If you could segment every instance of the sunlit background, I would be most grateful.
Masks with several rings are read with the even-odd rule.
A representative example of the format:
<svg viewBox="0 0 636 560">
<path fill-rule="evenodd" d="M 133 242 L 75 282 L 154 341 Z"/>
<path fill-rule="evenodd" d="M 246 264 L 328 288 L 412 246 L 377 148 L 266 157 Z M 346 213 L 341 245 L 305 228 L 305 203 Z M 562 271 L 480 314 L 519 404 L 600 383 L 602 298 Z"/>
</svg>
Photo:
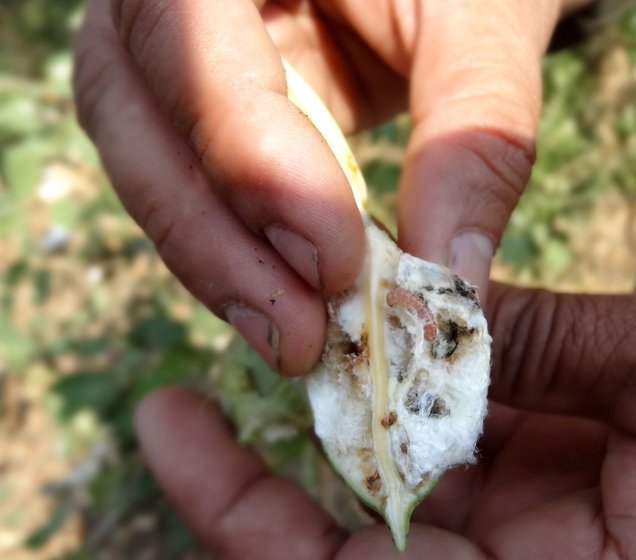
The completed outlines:
<svg viewBox="0 0 636 560">
<path fill-rule="evenodd" d="M 201 557 L 188 533 L 160 495 L 140 460 L 131 429 L 131 415 L 138 398 L 157 387 L 178 382 L 193 384 L 220 397 L 237 428 L 240 440 L 257 445 L 274 468 L 298 479 L 346 524 L 359 523 L 361 515 L 305 435 L 311 422 L 301 385 L 279 379 L 173 280 L 157 258 L 151 245 L 124 213 L 101 172 L 95 152 L 75 122 L 69 80 L 71 71 L 70 40 L 81 19 L 81 0 L 2 0 L 0 7 L 0 557 L 4 559 L 192 559 Z M 545 62 L 545 109 L 539 137 L 539 156 L 531 184 L 506 233 L 492 273 L 499 279 L 566 290 L 604 292 L 634 291 L 636 276 L 636 14 L 636 9 L 577 48 L 553 53 Z M 373 208 L 383 221 L 392 224 L 394 192 L 409 131 L 408 121 L 401 118 L 353 140 L 374 194 Z"/>
</svg>

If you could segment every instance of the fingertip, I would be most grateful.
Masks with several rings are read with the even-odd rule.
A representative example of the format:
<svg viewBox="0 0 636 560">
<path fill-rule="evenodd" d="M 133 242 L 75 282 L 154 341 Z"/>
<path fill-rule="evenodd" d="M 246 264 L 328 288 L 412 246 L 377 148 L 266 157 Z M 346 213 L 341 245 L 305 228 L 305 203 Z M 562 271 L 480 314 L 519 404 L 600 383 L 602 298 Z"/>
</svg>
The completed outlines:
<svg viewBox="0 0 636 560">
<path fill-rule="evenodd" d="M 153 418 L 156 414 L 156 409 L 157 405 L 161 408 L 161 402 L 166 397 L 162 394 L 168 391 L 164 388 L 160 388 L 148 394 L 143 396 L 136 406 L 134 412 L 133 423 L 136 434 L 141 439 L 145 436 L 148 427 L 153 425 Z"/>
<path fill-rule="evenodd" d="M 365 240 L 363 223 L 348 181 L 336 158 L 316 128 L 285 96 L 261 95 L 258 103 L 254 102 L 248 119 L 240 114 L 227 117 L 222 135 L 225 142 L 215 151 L 206 151 L 202 164 L 210 172 L 214 171 L 226 178 L 215 184 L 238 216 L 252 231 L 262 234 L 279 254 L 310 287 L 328 297 L 349 288 L 358 276 L 364 258 Z M 210 137 L 221 135 L 217 127 L 208 131 Z M 251 142 L 245 143 L 245 130 L 249 131 Z"/>
<path fill-rule="evenodd" d="M 277 324 L 280 335 L 280 356 L 277 370 L 284 376 L 298 376 L 308 373 L 320 358 L 325 342 L 327 319 L 326 308 L 322 299 L 309 300 L 293 318 L 293 320 L 283 324 Z"/>
<path fill-rule="evenodd" d="M 242 304 L 233 304 L 226 309 L 225 316 L 230 323 L 271 369 L 285 376 L 294 377 L 308 372 L 320 356 L 324 342 L 325 311 L 321 306 L 310 312 L 306 309 L 312 305 L 308 301 L 305 309 L 285 321 L 281 320 L 277 323 L 265 315 Z M 302 317 L 305 312 L 307 317 Z"/>
<path fill-rule="evenodd" d="M 170 386 L 156 389 L 143 397 L 136 406 L 133 419 L 133 425 L 136 433 L 142 444 L 163 433 L 164 424 L 172 424 L 169 419 L 173 414 L 180 414 L 181 410 L 188 409 L 193 405 L 202 400 L 202 396 L 193 389 L 182 386 Z"/>
<path fill-rule="evenodd" d="M 431 138 L 415 134 L 405 167 L 398 202 L 399 242 L 403 249 L 425 259 L 447 267 L 477 286 L 482 302 L 486 301 L 491 261 L 502 234 L 530 176 L 532 163 L 531 140 L 514 137 L 502 130 L 487 130 L 477 127 L 468 127 L 463 130 Z"/>
<path fill-rule="evenodd" d="M 316 290 L 322 290 L 322 281 L 320 271 L 318 251 L 317 246 L 304 237 L 277 224 L 272 224 L 264 227 L 264 233 L 269 241 L 277 251 L 296 271 L 310 286 Z"/>
<path fill-rule="evenodd" d="M 275 370 L 279 369 L 280 355 L 280 334 L 279 330 L 273 322 L 266 316 L 242 304 L 232 304 L 225 309 L 225 317 L 230 323 L 242 336 L 248 344 L 258 352 L 269 367 Z"/>
<path fill-rule="evenodd" d="M 366 251 L 366 239 L 361 221 L 357 220 L 353 224 L 349 234 L 337 243 L 334 247 L 334 255 L 331 261 L 326 260 L 320 267 L 323 295 L 328 298 L 352 288 L 361 272 Z"/>
<path fill-rule="evenodd" d="M 276 265 L 280 277 L 258 277 L 258 269 L 250 274 L 236 270 L 231 278 L 225 279 L 234 281 L 240 297 L 210 308 L 234 327 L 242 337 L 261 357 L 270 368 L 285 376 L 297 376 L 307 373 L 320 357 L 324 345 L 327 316 L 325 301 L 319 293 L 308 286 L 281 263 Z M 269 270 L 265 255 L 260 254 L 256 259 L 262 261 L 265 268 Z"/>
<path fill-rule="evenodd" d="M 464 231 L 455 236 L 450 243 L 450 250 L 449 267 L 456 274 L 469 281 L 477 288 L 482 305 L 486 303 L 489 282 L 490 268 L 494 252 L 494 245 L 491 239 L 483 233 L 478 231 Z"/>
</svg>

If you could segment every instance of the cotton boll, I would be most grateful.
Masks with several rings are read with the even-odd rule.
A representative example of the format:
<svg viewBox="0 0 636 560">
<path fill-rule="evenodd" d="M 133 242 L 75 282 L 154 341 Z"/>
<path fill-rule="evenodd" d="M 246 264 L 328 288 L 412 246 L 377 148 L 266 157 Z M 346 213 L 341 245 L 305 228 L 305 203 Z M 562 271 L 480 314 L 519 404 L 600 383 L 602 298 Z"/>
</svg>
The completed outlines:
<svg viewBox="0 0 636 560">
<path fill-rule="evenodd" d="M 333 464 L 362 500 L 378 510 L 390 526 L 398 549 L 404 547 L 410 513 L 444 472 L 455 465 L 474 461 L 476 445 L 486 412 L 490 361 L 490 335 L 474 288 L 448 270 L 402 252 L 389 237 L 372 224 L 367 227 L 368 253 L 364 269 L 354 288 L 330 302 L 327 342 L 321 361 L 307 379 L 308 392 L 314 415 L 316 432 Z"/>
<path fill-rule="evenodd" d="M 474 288 L 444 268 L 403 253 L 387 235 L 375 227 L 366 210 L 366 183 L 342 132 L 321 99 L 289 64 L 283 61 L 287 77 L 287 96 L 311 121 L 330 147 L 350 185 L 363 221 L 366 225 L 367 255 L 362 273 L 353 288 L 330 303 L 326 345 L 320 362 L 307 378 L 308 394 L 314 413 L 315 429 L 331 462 L 360 498 L 383 515 L 392 532 L 397 549 L 405 549 L 410 513 L 444 471 L 456 464 L 472 461 L 485 414 L 490 361 L 490 336 Z"/>
</svg>

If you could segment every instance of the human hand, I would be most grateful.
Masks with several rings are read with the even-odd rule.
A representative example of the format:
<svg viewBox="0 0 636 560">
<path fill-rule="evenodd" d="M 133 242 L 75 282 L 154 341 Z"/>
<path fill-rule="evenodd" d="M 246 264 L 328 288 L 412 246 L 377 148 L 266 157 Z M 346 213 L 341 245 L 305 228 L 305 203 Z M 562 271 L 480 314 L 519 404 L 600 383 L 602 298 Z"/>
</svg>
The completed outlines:
<svg viewBox="0 0 636 560">
<path fill-rule="evenodd" d="M 398 217 L 400 246 L 413 254 L 448 266 L 480 286 L 485 301 L 490 258 L 530 174 L 541 95 L 540 61 L 561 12 L 587 0 L 507 0 L 406 2 L 398 0 L 253 1 L 249 0 L 93 0 L 77 43 L 75 88 L 80 119 L 96 143 L 106 169 L 124 205 L 151 238 L 165 262 L 191 292 L 218 315 L 230 321 L 275 369 L 287 374 L 303 373 L 316 361 L 322 351 L 326 318 L 323 298 L 348 287 L 358 275 L 364 252 L 364 231 L 350 189 L 332 154 L 307 119 L 289 102 L 279 52 L 286 56 L 320 93 L 346 132 L 367 127 L 407 108 L 414 125 L 400 188 Z"/>
<path fill-rule="evenodd" d="M 215 406 L 197 394 L 184 388 L 163 389 L 147 397 L 138 410 L 136 424 L 144 455 L 162 488 L 204 547 L 221 558 L 296 559 L 448 559 L 482 560 L 488 558 L 531 560 L 553 558 L 561 560 L 636 558 L 636 334 L 636 298 L 632 296 L 572 296 L 493 285 L 489 308 L 494 337 L 492 403 L 481 444 L 479 464 L 450 471 L 413 515 L 407 551 L 399 554 L 394 548 L 387 528 L 377 524 L 349 536 L 319 505 L 292 482 L 271 475 L 254 452 L 237 445 Z"/>
</svg>

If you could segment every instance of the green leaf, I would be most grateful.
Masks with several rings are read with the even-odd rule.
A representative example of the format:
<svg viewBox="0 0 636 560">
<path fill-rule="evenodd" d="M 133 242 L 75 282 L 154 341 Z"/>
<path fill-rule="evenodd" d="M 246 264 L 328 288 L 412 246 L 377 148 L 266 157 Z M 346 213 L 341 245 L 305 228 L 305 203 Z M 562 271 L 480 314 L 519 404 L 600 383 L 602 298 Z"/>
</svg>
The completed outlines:
<svg viewBox="0 0 636 560">
<path fill-rule="evenodd" d="M 62 120 L 56 127 L 56 140 L 57 144 L 60 148 L 60 154 L 65 160 L 85 166 L 87 164 L 99 169 L 99 159 L 96 148 L 85 133 L 79 126 L 75 115 L 71 112 L 67 112 Z M 104 194 L 114 200 L 118 200 L 115 194 L 110 192 L 99 193 Z M 121 207 L 119 201 L 117 206 Z"/>
<path fill-rule="evenodd" d="M 405 114 L 382 124 L 372 128 L 371 135 L 374 140 L 386 140 L 394 144 L 405 146 L 409 139 L 411 132 L 410 120 Z"/>
<path fill-rule="evenodd" d="M 232 414 L 238 429 L 238 440 L 243 443 L 253 443 L 260 440 L 266 433 L 283 425 L 296 428 L 298 424 L 304 429 L 308 428 L 301 411 L 303 407 L 297 399 L 298 395 L 289 391 L 289 387 L 285 387 L 268 398 L 264 398 L 256 393 L 246 393 L 235 399 L 232 404 Z"/>
<path fill-rule="evenodd" d="M 54 511 L 46 522 L 31 533 L 26 539 L 25 546 L 31 549 L 35 549 L 42 548 L 64 525 L 69 518 L 75 513 L 73 508 L 68 504 L 61 503 Z"/>
<path fill-rule="evenodd" d="M 16 238 L 26 232 L 26 212 L 16 200 L 16 197 L 9 193 L 0 191 L 0 239 L 5 238 L 10 236 Z"/>
<path fill-rule="evenodd" d="M 187 337 L 187 332 L 183 323 L 176 321 L 168 316 L 162 309 L 157 309 L 151 316 L 144 319 L 134 325 L 129 335 L 129 339 L 130 343 L 143 347 L 154 348 L 166 348 L 172 346 L 185 344 Z"/>
<path fill-rule="evenodd" d="M 573 257 L 569 249 L 563 241 L 555 239 L 552 239 L 546 244 L 543 255 L 543 263 L 545 268 L 556 274 L 561 274 L 572 264 Z"/>
<path fill-rule="evenodd" d="M 18 97 L 10 96 L 0 97 L 0 139 L 33 134 L 43 129 L 43 124 L 36 101 L 32 98 L 22 95 Z"/>
<path fill-rule="evenodd" d="M 8 269 L 4 272 L 2 280 L 6 285 L 7 288 L 12 288 L 19 282 L 23 279 L 27 277 L 29 271 L 29 267 L 27 262 L 24 258 L 18 261 L 11 264 Z"/>
<path fill-rule="evenodd" d="M 181 518 L 173 510 L 168 510 L 163 521 L 164 531 L 167 537 L 169 553 L 169 558 L 175 558 L 180 557 L 186 551 L 191 549 L 195 544 L 195 540 L 187 527 Z"/>
<path fill-rule="evenodd" d="M 385 192 L 394 192 L 398 184 L 401 172 L 401 166 L 397 164 L 384 161 L 379 158 L 368 163 L 364 166 L 363 173 L 370 188 L 382 193 Z"/>
<path fill-rule="evenodd" d="M 69 96 L 71 95 L 71 85 L 72 61 L 70 53 L 66 52 L 61 52 L 53 55 L 48 58 L 45 64 L 44 72 L 47 85 L 59 94 Z"/>
<path fill-rule="evenodd" d="M 50 295 L 51 285 L 51 271 L 46 269 L 39 269 L 33 272 L 34 298 L 34 302 L 36 305 L 40 305 L 46 301 Z"/>
<path fill-rule="evenodd" d="M 241 339 L 237 341 L 234 351 L 233 356 L 237 363 L 245 367 L 252 382 L 252 385 L 256 391 L 263 395 L 270 393 L 277 387 L 280 381 L 280 376 L 271 369 L 264 361 L 256 351 Z"/>
<path fill-rule="evenodd" d="M 51 205 L 51 222 L 57 226 L 70 230 L 74 229 L 77 226 L 82 209 L 73 199 L 63 199 L 56 202 Z"/>
<path fill-rule="evenodd" d="M 69 351 L 82 357 L 88 357 L 100 354 L 102 354 L 108 350 L 110 346 L 110 340 L 106 335 L 85 339 L 69 340 L 65 338 L 60 341 L 59 348 L 56 349 L 57 353 Z"/>
<path fill-rule="evenodd" d="M 192 309 L 192 315 L 188 322 L 189 329 L 198 333 L 206 335 L 209 339 L 213 339 L 217 337 L 224 337 L 231 333 L 232 329 L 223 321 L 214 315 L 202 304 L 195 302 Z M 142 238 L 147 241 L 146 237 Z"/>
<path fill-rule="evenodd" d="M 62 400 L 62 419 L 67 420 L 71 419 L 74 415 L 83 410 L 92 410 L 101 416 L 116 400 L 120 392 L 116 379 L 111 374 L 99 372 L 81 372 L 64 377 L 53 385 L 51 392 Z"/>
<path fill-rule="evenodd" d="M 105 418 L 115 429 L 119 437 L 124 441 L 131 441 L 133 437 L 133 421 L 134 411 L 142 398 L 151 392 L 159 388 L 171 385 L 184 384 L 193 384 L 205 376 L 212 358 L 212 352 L 205 350 L 197 350 L 187 346 L 175 346 L 160 354 L 158 363 L 150 366 L 147 362 L 139 361 L 139 356 L 147 358 L 147 352 L 143 354 L 126 352 L 126 355 L 132 354 L 133 360 L 127 364 L 126 371 L 120 376 L 126 381 L 122 386 L 122 393 L 115 410 L 110 410 L 111 414 Z"/>
<path fill-rule="evenodd" d="M 499 253 L 504 262 L 520 269 L 529 264 L 538 254 L 538 250 L 531 237 L 528 233 L 513 234 L 511 233 L 505 235 L 502 240 Z"/>
<path fill-rule="evenodd" d="M 623 17 L 621 22 L 621 26 L 625 33 L 630 37 L 636 36 L 636 7 L 627 12 L 627 14 Z"/>
<path fill-rule="evenodd" d="M 9 369 L 19 373 L 29 362 L 33 357 L 37 348 L 31 337 L 19 330 L 9 322 L 8 318 L 0 314 L 0 362 L 5 362 Z"/>
<path fill-rule="evenodd" d="M 55 154 L 55 146 L 46 140 L 38 139 L 28 139 L 4 151 L 3 170 L 10 190 L 19 200 L 23 200 L 33 194 L 41 179 L 44 165 Z"/>
</svg>

